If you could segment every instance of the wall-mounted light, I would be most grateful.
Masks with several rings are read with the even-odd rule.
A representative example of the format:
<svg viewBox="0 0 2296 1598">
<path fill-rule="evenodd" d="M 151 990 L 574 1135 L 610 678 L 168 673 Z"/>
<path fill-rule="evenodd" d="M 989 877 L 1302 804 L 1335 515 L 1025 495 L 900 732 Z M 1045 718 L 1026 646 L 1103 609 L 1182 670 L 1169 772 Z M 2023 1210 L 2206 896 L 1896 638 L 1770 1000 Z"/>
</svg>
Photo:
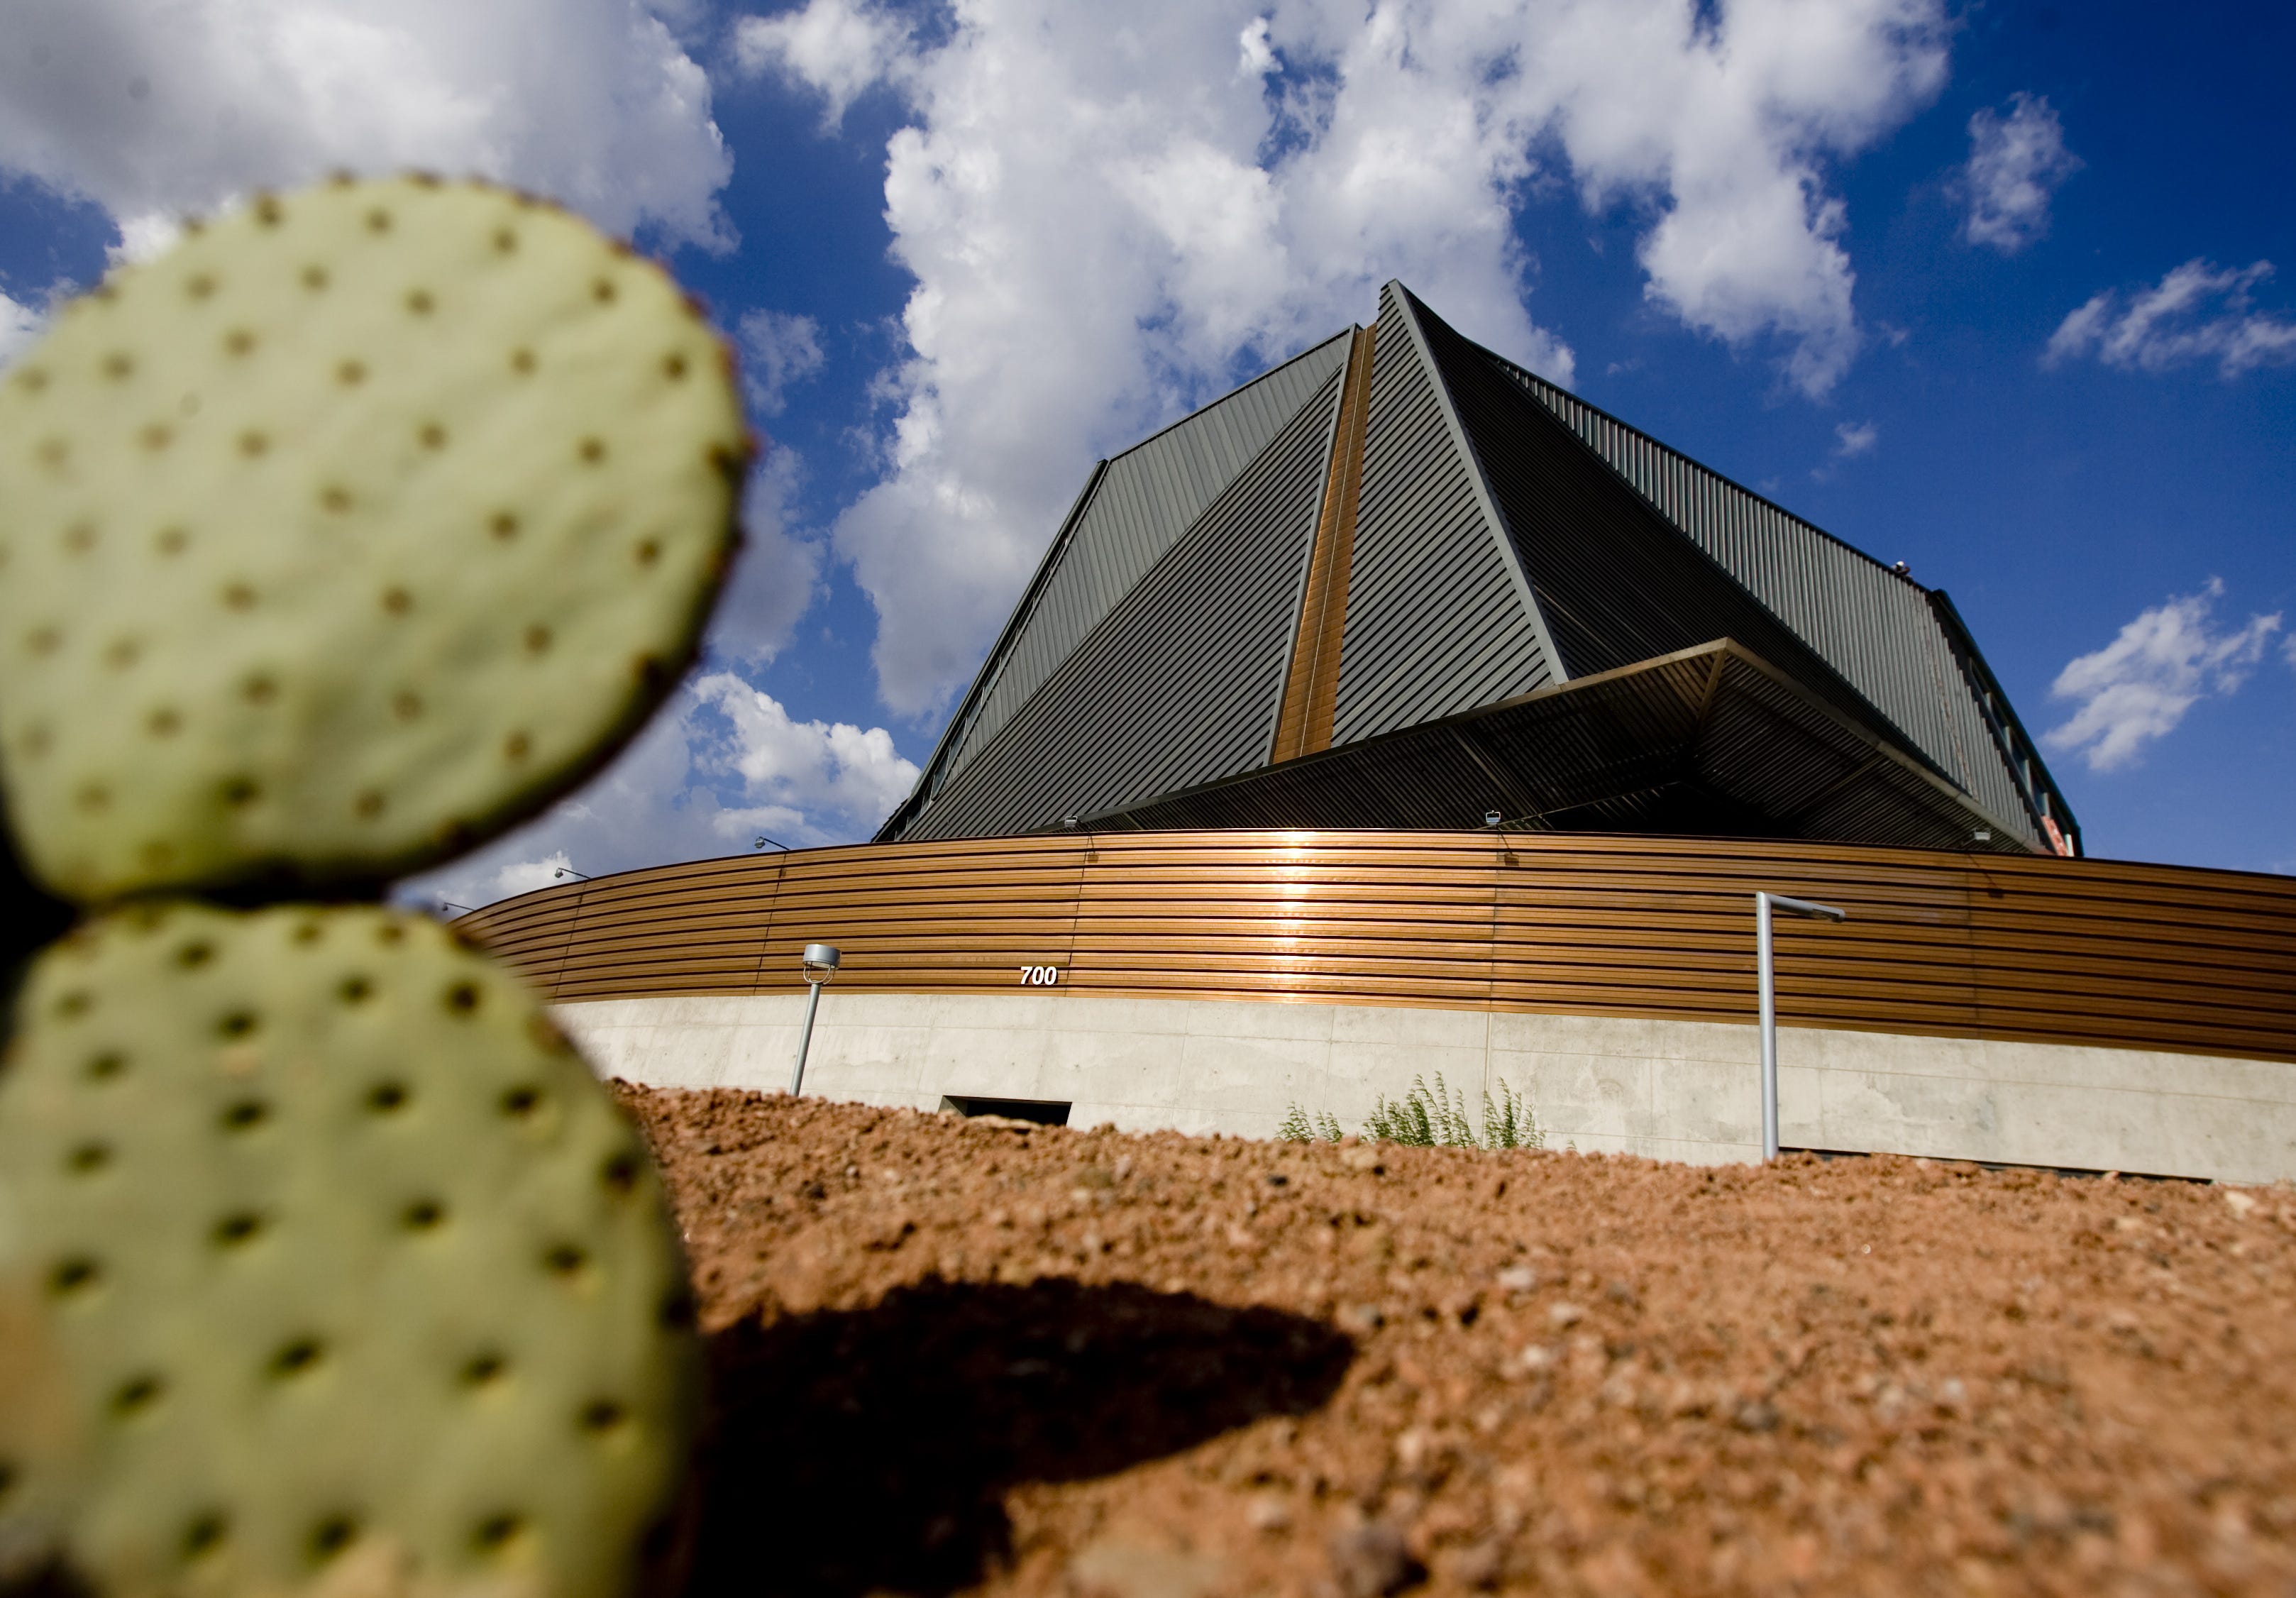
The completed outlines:
<svg viewBox="0 0 2296 1598">
<path fill-rule="evenodd" d="M 575 870 L 570 866 L 562 866 L 554 869 L 553 875 L 555 880 L 570 876 L 586 881 L 593 880 L 586 874 Z"/>
<path fill-rule="evenodd" d="M 753 848 L 762 849 L 769 845 L 780 848 L 785 852 L 791 852 L 790 846 L 765 835 L 758 835 L 753 844 Z"/>
</svg>

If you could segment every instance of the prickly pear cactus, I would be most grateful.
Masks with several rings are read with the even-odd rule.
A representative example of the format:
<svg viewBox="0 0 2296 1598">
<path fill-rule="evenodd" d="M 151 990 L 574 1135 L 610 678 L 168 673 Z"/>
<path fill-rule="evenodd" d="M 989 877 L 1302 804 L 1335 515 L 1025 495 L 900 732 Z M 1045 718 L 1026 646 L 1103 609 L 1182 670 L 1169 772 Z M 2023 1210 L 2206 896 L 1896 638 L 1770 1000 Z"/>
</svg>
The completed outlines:
<svg viewBox="0 0 2296 1598">
<path fill-rule="evenodd" d="M 629 1590 L 646 1533 L 669 1510 L 693 1415 L 698 1367 L 678 1249 L 639 1138 L 513 979 L 429 922 L 369 908 L 288 907 L 248 914 L 166 902 L 133 906 L 83 928 L 34 967 L 0 1096 L 0 1557 L 59 1546 L 74 1571 L 111 1596 L 323 1593 L 605 1598 Z"/>
<path fill-rule="evenodd" d="M 586 774 L 642 721 L 686 664 L 734 536 L 737 487 L 750 448 L 723 347 L 665 274 L 557 209 L 487 186 L 411 180 L 334 184 L 256 202 L 78 300 L 0 381 L 0 773 L 29 868 L 52 889 L 86 903 L 157 888 L 372 884 L 452 854 L 536 808 Z"/>
</svg>

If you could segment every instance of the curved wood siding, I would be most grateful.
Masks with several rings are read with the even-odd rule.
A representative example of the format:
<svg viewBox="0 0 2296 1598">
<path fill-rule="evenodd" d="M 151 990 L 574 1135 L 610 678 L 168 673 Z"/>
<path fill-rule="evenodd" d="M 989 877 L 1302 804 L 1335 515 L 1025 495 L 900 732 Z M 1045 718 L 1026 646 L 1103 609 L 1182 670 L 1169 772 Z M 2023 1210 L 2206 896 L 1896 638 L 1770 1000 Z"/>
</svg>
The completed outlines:
<svg viewBox="0 0 2296 1598">
<path fill-rule="evenodd" d="M 1057 966 L 1060 994 L 1212 999 L 1308 1000 L 1749 1022 L 1755 1008 L 1751 893 L 1762 887 L 1844 906 L 1847 925 L 1778 922 L 1780 1017 L 1784 1025 L 2152 1049 L 2296 1062 L 2296 879 L 2098 860 L 1966 855 L 1811 843 L 1481 832 L 1145 832 L 868 845 L 660 867 L 525 895 L 457 922 L 560 1002 L 647 996 L 799 992 L 800 946 L 827 940 L 845 952 L 837 991 L 981 994 L 1021 991 L 1023 966 Z"/>
</svg>

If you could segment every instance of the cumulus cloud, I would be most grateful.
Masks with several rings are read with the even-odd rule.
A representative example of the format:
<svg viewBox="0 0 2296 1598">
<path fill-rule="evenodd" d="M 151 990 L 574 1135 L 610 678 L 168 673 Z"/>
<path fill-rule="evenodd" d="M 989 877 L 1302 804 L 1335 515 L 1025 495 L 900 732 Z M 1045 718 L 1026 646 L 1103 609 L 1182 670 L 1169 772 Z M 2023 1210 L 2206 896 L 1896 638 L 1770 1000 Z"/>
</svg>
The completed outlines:
<svg viewBox="0 0 2296 1598">
<path fill-rule="evenodd" d="M 712 118 L 709 82 L 654 6 L 634 0 L 235 0 L 230 4 L 184 4 L 176 0 L 23 0 L 11 8 L 0 67 L 0 165 L 110 212 L 129 253 L 147 252 L 168 236 L 173 217 L 217 209 L 258 187 L 290 185 L 340 168 L 370 172 L 410 168 L 487 176 L 554 196 L 620 234 L 647 226 L 664 242 L 727 248 L 734 238 L 716 199 L 732 162 Z M 676 20 L 679 7 L 656 1 Z"/>
<path fill-rule="evenodd" d="M 856 828 L 872 828 L 914 789 L 920 768 L 898 755 L 886 729 L 792 719 L 780 702 L 729 672 L 703 676 L 692 688 L 695 704 L 716 710 L 726 725 L 727 732 L 709 746 L 703 763 L 711 771 L 737 775 L 751 804 L 713 824 L 728 837 L 750 825 L 749 817 L 776 819 L 819 832 L 823 817 Z"/>
<path fill-rule="evenodd" d="M 804 473 L 803 460 L 793 449 L 769 442 L 763 463 L 752 472 L 743 501 L 744 540 L 708 634 L 710 649 L 733 660 L 755 666 L 768 663 L 789 645 L 797 623 L 812 603 L 820 585 L 822 551 L 818 543 L 799 535 L 791 522 Z"/>
<path fill-rule="evenodd" d="M 732 35 L 734 60 L 741 71 L 752 75 L 777 69 L 812 86 L 824 100 L 824 127 L 835 127 L 852 101 L 867 89 L 895 76 L 908 64 L 901 53 L 910 37 L 906 26 L 874 5 L 849 3 L 809 5 L 773 17 L 745 17 L 737 20 Z"/>
<path fill-rule="evenodd" d="M 45 318 L 41 313 L 0 291 L 0 368 L 4 368 L 37 338 L 45 324 Z"/>
<path fill-rule="evenodd" d="M 1965 234 L 1971 241 L 2013 255 L 2046 234 L 2051 201 L 2056 189 L 2084 164 L 2066 148 L 2061 120 L 2046 99 L 2021 92 L 2012 94 L 2007 117 L 1983 107 L 1970 119 L 1971 153 L 1964 176 L 1969 206 Z"/>
<path fill-rule="evenodd" d="M 671 861 L 750 852 L 760 832 L 797 848 L 865 839 L 914 784 L 919 768 L 898 753 L 887 730 L 791 718 L 781 703 L 730 672 L 717 670 L 687 684 L 648 728 L 602 775 L 541 817 L 463 860 L 402 883 L 393 897 L 414 905 L 449 902 L 472 907 L 550 884 L 558 867 L 595 875 Z"/>
<path fill-rule="evenodd" d="M 2146 744 L 2171 732 L 2199 699 L 2236 692 L 2259 660 L 2283 619 L 2280 614 L 2253 615 L 2238 629 L 2218 631 L 2211 613 L 2225 587 L 2220 579 L 2211 578 L 2200 593 L 2170 599 L 2143 612 L 2122 628 L 2112 644 L 2069 662 L 2051 687 L 2052 698 L 2073 701 L 2077 708 L 2069 721 L 2044 734 L 2043 742 L 2053 749 L 2082 754 L 2092 770 L 2105 771 L 2128 765 Z"/>
<path fill-rule="evenodd" d="M 1861 423 L 1840 422 L 1834 430 L 1837 441 L 1833 453 L 1836 458 L 1846 459 L 1864 455 L 1873 450 L 1878 443 L 1878 427 L 1870 420 Z"/>
<path fill-rule="evenodd" d="M 813 317 L 760 309 L 746 313 L 737 324 L 744 383 L 752 406 L 764 416 L 778 415 L 785 409 L 788 387 L 817 374 L 826 361 L 819 342 L 819 324 Z"/>
<path fill-rule="evenodd" d="M 2260 260 L 2243 269 L 2219 268 L 2197 257 L 2169 272 L 2157 286 L 2126 294 L 2103 291 L 2066 316 L 2044 350 L 2043 365 L 2053 366 L 2089 355 L 2115 368 L 2159 373 L 2195 361 L 2213 359 L 2226 381 L 2259 366 L 2296 363 L 2296 323 L 2255 308 L 2252 290 L 2273 275 L 2271 263 Z"/>
<path fill-rule="evenodd" d="M 1591 208 L 1632 206 L 1647 218 L 1640 254 L 1651 300 L 1693 328 L 1743 347 L 1775 340 L 1790 381 L 1817 396 L 1839 381 L 1859 345 L 1841 203 L 1825 189 L 1825 162 L 1869 145 L 1932 95 L 1944 79 L 1946 21 L 1937 0 L 1747 0 L 1713 10 L 1671 0 L 1496 0 L 1473 7 L 1403 0 L 1193 0 L 1111 13 L 1088 0 L 964 0 L 947 28 L 924 38 L 867 0 L 808 0 L 801 8 L 737 24 L 734 59 L 819 96 L 828 126 L 873 86 L 898 94 L 908 115 L 887 144 L 886 213 L 896 258 L 916 280 L 902 316 L 907 354 L 882 382 L 890 407 L 879 482 L 839 520 L 832 539 L 879 611 L 876 664 L 885 702 L 911 717 L 944 704 L 1004 614 L 1089 463 L 1265 365 L 1371 313 L 1379 283 L 1401 275 L 1469 334 L 1567 383 L 1571 351 L 1524 309 L 1534 267 L 1515 225 L 1534 194 L 1559 188 Z"/>
</svg>

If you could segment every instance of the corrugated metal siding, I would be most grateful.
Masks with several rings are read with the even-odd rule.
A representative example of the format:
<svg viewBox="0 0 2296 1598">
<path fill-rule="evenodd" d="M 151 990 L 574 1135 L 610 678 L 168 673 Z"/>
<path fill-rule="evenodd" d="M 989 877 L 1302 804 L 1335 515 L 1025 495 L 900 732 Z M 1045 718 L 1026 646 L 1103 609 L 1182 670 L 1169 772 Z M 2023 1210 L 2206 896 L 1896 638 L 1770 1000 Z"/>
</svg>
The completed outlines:
<svg viewBox="0 0 2296 1598">
<path fill-rule="evenodd" d="M 2296 879 L 2170 866 L 1861 848 L 1854 845 L 1528 833 L 1168 832 L 864 846 L 665 867 L 531 893 L 456 922 L 558 1002 L 667 994 L 801 993 L 798 953 L 808 940 L 834 942 L 846 956 L 832 993 L 1017 993 L 1023 964 L 1057 964 L 1062 978 L 1044 994 L 1447 1005 L 1491 1011 L 1622 1015 L 1751 1024 L 1755 1003 L 1751 894 L 1783 884 L 1850 912 L 1841 927 L 1779 922 L 1779 1019 L 1787 1025 L 2172 1051 L 2296 1062 Z"/>
<path fill-rule="evenodd" d="M 1734 639 L 1845 713 L 1886 729 L 1891 724 L 1819 655 L 1515 384 L 1482 351 L 1413 301 L 1431 350 L 1506 520 L 1555 645 L 1572 677 L 1608 671 L 1726 637 Z"/>
<path fill-rule="evenodd" d="M 1398 299 L 1384 292 L 1376 334 L 1372 398 L 1349 590 L 1333 742 L 1344 743 L 1532 691 L 1555 676 L 1541 645 L 1537 625 L 1482 503 L 1474 468 L 1461 447 Z"/>
<path fill-rule="evenodd" d="M 1089 815 L 1153 793 L 1222 778 L 1267 762 L 1331 449 L 1340 374 L 1333 370 L 1251 465 L 1115 607 L 994 740 L 953 779 L 908 832 L 920 839 L 1016 832 L 1056 825 L 1067 815 Z"/>
<path fill-rule="evenodd" d="M 2029 842 L 2040 839 L 2026 798 L 1964 677 L 1954 647 L 1938 624 L 1925 590 L 1857 550 L 1539 377 L 1485 351 L 1491 363 L 1575 432 L 1624 480 L 1723 567 L 1891 720 L 1928 758 L 1993 812 L 2021 825 Z"/>
<path fill-rule="evenodd" d="M 1294 358 L 1111 460 L 1062 553 L 1004 653 L 984 666 L 984 690 L 971 724 L 949 752 L 940 778 L 945 783 L 988 744 L 1103 619 L 1345 362 L 1350 336 L 1343 332 Z"/>
</svg>

